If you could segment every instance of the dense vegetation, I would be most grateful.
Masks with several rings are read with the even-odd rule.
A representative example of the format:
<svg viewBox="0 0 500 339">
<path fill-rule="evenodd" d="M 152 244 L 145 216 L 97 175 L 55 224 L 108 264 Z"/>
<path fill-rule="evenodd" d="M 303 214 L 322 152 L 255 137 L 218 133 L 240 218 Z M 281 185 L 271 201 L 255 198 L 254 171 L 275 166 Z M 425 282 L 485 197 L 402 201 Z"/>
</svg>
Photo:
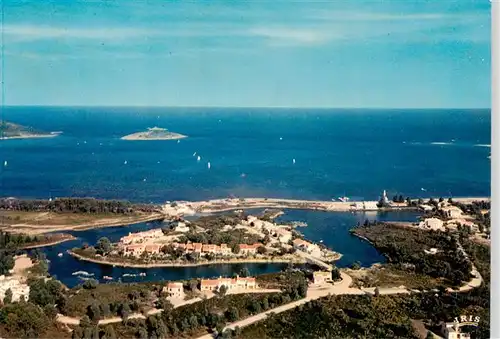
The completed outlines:
<svg viewBox="0 0 500 339">
<path fill-rule="evenodd" d="M 428 231 L 403 227 L 381 223 L 374 223 L 358 227 L 352 230 L 356 235 L 364 237 L 371 241 L 378 250 L 386 256 L 389 263 L 395 266 L 399 269 L 427 275 L 436 278 L 443 278 L 443 283 L 451 284 L 457 286 L 470 279 L 471 265 L 458 249 L 457 239 L 449 233 L 438 231 Z M 435 248 L 439 251 L 435 254 L 428 254 L 423 251 L 431 248 Z"/>
<path fill-rule="evenodd" d="M 289 275 L 286 284 L 282 285 L 282 293 L 248 294 L 225 295 L 225 290 L 219 291 L 216 297 L 173 309 L 169 302 L 162 298 L 157 302 L 165 312 L 147 318 L 147 320 L 127 319 L 128 313 L 123 314 L 126 320 L 121 325 L 114 325 L 113 333 L 118 333 L 118 337 L 134 338 L 178 338 L 216 331 L 220 332 L 227 322 L 232 322 L 280 305 L 305 297 L 307 290 L 307 281 L 302 273 L 296 272 Z M 85 320 L 75 331 L 74 338 L 89 338 L 89 335 L 95 331 L 95 325 L 92 325 L 92 317 L 89 317 L 89 321 Z M 96 293 L 95 300 L 100 299 L 100 294 Z"/>
<path fill-rule="evenodd" d="M 1 122 L 0 120 L 0 137 L 12 137 L 19 136 L 22 134 L 39 135 L 44 133 L 40 131 L 38 131 L 31 127 L 21 126 L 23 125 L 16 124 L 2 120 Z"/>
<path fill-rule="evenodd" d="M 444 289 L 440 289 L 438 293 L 417 293 L 409 295 L 392 296 L 382 295 L 372 297 L 352 295 L 346 296 L 332 296 L 313 301 L 293 310 L 275 315 L 261 322 L 246 327 L 234 337 L 243 339 L 264 338 L 371 338 L 417 338 L 416 330 L 412 328 L 411 321 L 415 319 L 422 320 L 426 328 L 438 334 L 441 322 L 450 322 L 458 315 L 479 315 L 481 319 L 478 327 L 471 330 L 472 338 L 489 338 L 490 280 L 490 251 L 488 247 L 469 241 L 464 241 L 463 246 L 474 262 L 486 282 L 478 288 L 462 293 L 446 293 Z"/>
<path fill-rule="evenodd" d="M 156 205 L 142 204 L 133 204 L 127 201 L 115 200 L 103 200 L 91 198 L 57 198 L 53 200 L 29 200 L 9 198 L 2 198 L 0 201 L 0 210 L 20 211 L 31 212 L 43 212 L 76 213 L 103 213 L 126 214 L 131 214 L 135 212 L 152 212 L 156 211 L 160 208 Z"/>
</svg>

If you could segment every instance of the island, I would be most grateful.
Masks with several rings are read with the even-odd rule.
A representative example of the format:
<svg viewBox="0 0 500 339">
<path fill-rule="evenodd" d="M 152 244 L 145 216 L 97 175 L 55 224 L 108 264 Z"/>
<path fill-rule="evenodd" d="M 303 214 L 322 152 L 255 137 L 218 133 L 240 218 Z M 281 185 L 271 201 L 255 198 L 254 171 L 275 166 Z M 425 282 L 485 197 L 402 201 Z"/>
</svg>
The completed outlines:
<svg viewBox="0 0 500 339">
<path fill-rule="evenodd" d="M 157 127 L 149 128 L 144 132 L 139 132 L 128 135 L 121 138 L 123 140 L 173 140 L 185 138 L 188 136 L 177 133 L 171 132 L 166 129 Z"/>
<path fill-rule="evenodd" d="M 46 132 L 35 130 L 34 128 L 21 125 L 5 121 L 0 121 L 0 140 L 9 139 L 18 139 L 37 138 L 41 138 L 54 137 L 60 134 L 62 132 Z"/>
<path fill-rule="evenodd" d="M 121 238 L 119 242 L 112 245 L 107 238 L 101 238 L 93 248 L 85 244 L 82 248 L 75 248 L 68 253 L 79 259 L 98 263 L 118 266 L 143 268 L 183 266 L 196 266 L 218 264 L 289 262 L 287 263 L 310 263 L 328 269 L 332 269 L 328 263 L 339 259 L 341 255 L 320 244 L 315 244 L 302 239 L 301 235 L 290 226 L 282 225 L 267 221 L 251 215 L 241 216 L 216 216 L 204 217 L 192 222 L 181 220 L 169 223 L 166 227 L 130 234 Z"/>
</svg>

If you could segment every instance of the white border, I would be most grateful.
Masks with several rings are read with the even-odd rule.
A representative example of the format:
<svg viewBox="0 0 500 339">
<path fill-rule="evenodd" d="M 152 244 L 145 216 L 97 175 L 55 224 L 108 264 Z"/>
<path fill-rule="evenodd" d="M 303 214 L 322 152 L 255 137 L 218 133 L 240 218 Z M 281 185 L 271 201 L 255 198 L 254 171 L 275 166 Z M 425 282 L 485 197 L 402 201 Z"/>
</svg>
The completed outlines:
<svg viewBox="0 0 500 339">
<path fill-rule="evenodd" d="M 491 228 L 491 291 L 490 326 L 491 330 L 490 334 L 491 338 L 500 338 L 500 261 L 500 232 L 496 229 L 500 221 L 500 141 L 499 132 L 500 134 L 500 0 L 491 0 L 491 15 L 492 25 L 491 36 L 492 40 L 491 51 L 491 59 L 492 75 L 491 79 L 492 87 L 492 128 L 491 141 L 492 147 L 491 166 L 491 199 L 492 203 L 491 214 L 492 219 Z"/>
</svg>

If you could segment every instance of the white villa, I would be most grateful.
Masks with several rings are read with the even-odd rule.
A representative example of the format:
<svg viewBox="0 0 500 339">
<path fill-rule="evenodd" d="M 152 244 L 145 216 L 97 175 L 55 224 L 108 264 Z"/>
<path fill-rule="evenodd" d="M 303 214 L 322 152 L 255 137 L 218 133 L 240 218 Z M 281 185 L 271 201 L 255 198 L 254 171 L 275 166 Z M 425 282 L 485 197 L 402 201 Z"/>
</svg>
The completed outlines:
<svg viewBox="0 0 500 339">
<path fill-rule="evenodd" d="M 183 284 L 179 282 L 174 282 L 172 283 L 168 283 L 163 289 L 163 293 L 168 293 L 170 297 L 178 299 L 184 299 L 184 291 Z"/>
<path fill-rule="evenodd" d="M 225 285 L 228 291 L 236 289 L 254 289 L 259 288 L 254 277 L 249 277 L 245 278 L 237 276 L 236 278 L 223 278 L 221 277 L 217 279 L 201 279 L 200 291 L 212 291 L 221 287 Z"/>
</svg>

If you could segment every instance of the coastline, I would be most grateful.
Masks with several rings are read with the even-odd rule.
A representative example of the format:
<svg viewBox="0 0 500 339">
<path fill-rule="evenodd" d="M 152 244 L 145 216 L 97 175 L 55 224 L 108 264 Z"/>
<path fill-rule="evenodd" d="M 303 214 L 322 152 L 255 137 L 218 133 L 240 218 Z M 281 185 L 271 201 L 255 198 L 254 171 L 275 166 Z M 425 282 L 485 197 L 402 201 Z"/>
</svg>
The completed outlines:
<svg viewBox="0 0 500 339">
<path fill-rule="evenodd" d="M 21 139 L 25 139 L 44 138 L 49 138 L 58 136 L 60 134 L 42 134 L 40 135 L 25 135 L 6 137 L 0 137 L 0 140 Z"/>
<path fill-rule="evenodd" d="M 166 216 L 160 213 L 155 213 L 155 214 L 129 220 L 109 221 L 104 220 L 99 222 L 90 223 L 75 225 L 41 225 L 23 224 L 11 225 L 8 227 L 18 227 L 19 229 L 11 229 L 8 231 L 15 233 L 24 233 L 32 235 L 63 231 L 82 231 L 99 228 L 115 227 L 131 225 L 139 223 L 164 219 Z"/>
<path fill-rule="evenodd" d="M 244 198 L 243 200 L 235 199 L 216 199 L 204 201 L 192 202 L 178 202 L 198 213 L 215 213 L 236 210 L 269 208 L 280 209 L 301 209 L 316 210 L 328 212 L 354 212 L 377 211 L 387 211 L 418 210 L 418 207 L 399 206 L 395 206 L 388 208 L 382 208 L 374 207 L 378 201 L 351 201 L 347 202 L 335 201 L 302 200 L 292 199 L 262 198 Z M 484 200 L 489 201 L 491 197 L 464 197 L 462 198 L 453 198 L 454 201 L 465 203 Z M 367 205 L 365 208 L 359 207 L 355 204 L 362 204 L 363 202 Z M 171 209 L 168 205 L 163 208 L 167 212 Z"/>
<path fill-rule="evenodd" d="M 89 258 L 76 253 L 68 249 L 67 253 L 79 260 L 86 261 L 94 263 L 107 265 L 114 266 L 134 268 L 150 268 L 173 267 L 192 267 L 205 266 L 225 264 L 233 264 L 256 263 L 266 263 L 270 264 L 275 263 L 292 263 L 301 264 L 306 263 L 306 260 L 274 259 L 241 259 L 225 260 L 209 262 L 195 263 L 167 263 L 145 264 L 138 264 L 118 262 Z"/>
<path fill-rule="evenodd" d="M 136 133 L 124 136 L 120 138 L 121 140 L 138 141 L 160 140 L 175 140 L 187 138 L 187 136 L 185 135 L 180 134 L 176 133 L 171 133 L 173 134 L 168 136 L 162 137 L 152 137 L 144 136 L 144 132 L 138 132 L 140 133 Z"/>
<path fill-rule="evenodd" d="M 32 249 L 46 247 L 53 246 L 67 241 L 76 240 L 77 238 L 69 234 L 68 234 L 63 238 L 45 243 L 42 243 L 34 245 L 30 245 L 19 248 L 21 249 Z"/>
</svg>

